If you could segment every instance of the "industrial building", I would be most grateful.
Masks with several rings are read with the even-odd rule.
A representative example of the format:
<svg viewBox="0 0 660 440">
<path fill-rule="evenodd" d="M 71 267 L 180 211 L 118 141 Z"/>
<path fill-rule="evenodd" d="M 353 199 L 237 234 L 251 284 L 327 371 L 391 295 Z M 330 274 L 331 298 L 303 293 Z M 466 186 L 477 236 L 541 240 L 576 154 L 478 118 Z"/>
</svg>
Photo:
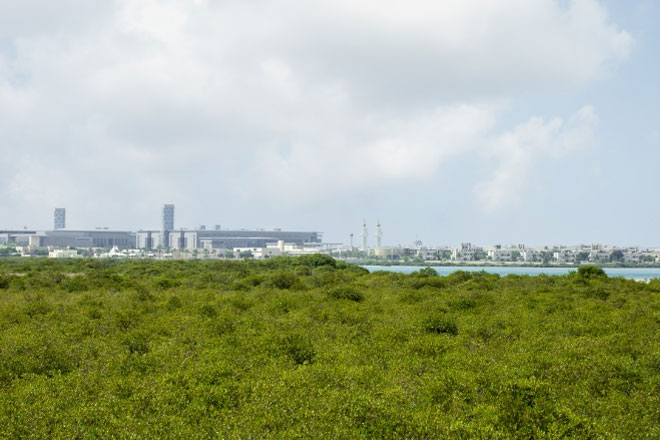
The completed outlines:
<svg viewBox="0 0 660 440">
<path fill-rule="evenodd" d="M 95 247 L 104 248 L 108 248 L 117 247 L 121 249 L 126 249 L 135 248 L 136 242 L 135 238 L 136 233 L 128 231 L 114 231 L 103 229 L 101 230 L 59 230 L 47 231 L 25 230 L 10 231 L 8 230 L 0 230 L 0 244 L 14 243 L 24 246 L 30 246 L 35 248 L 52 247 L 65 248 L 69 247 L 76 248 L 91 248 Z"/>
<path fill-rule="evenodd" d="M 34 230 L 26 230 L 0 230 L 0 244 L 15 243 L 19 245 L 26 245 L 26 246 L 30 244 L 30 237 L 34 236 L 37 232 Z"/>
<path fill-rule="evenodd" d="M 176 207 L 172 204 L 164 204 L 161 210 L 161 230 L 139 230 L 136 235 L 136 248 L 141 249 L 156 249 L 160 248 L 181 249 L 223 249 L 246 248 L 264 248 L 268 245 L 282 241 L 293 244 L 311 246 L 322 244 L 322 234 L 318 232 L 298 232 L 275 230 L 268 231 L 264 230 L 222 230 L 218 224 L 212 230 L 202 226 L 193 230 L 183 229 L 175 230 L 174 216 Z"/>
<path fill-rule="evenodd" d="M 210 230 L 200 228 L 193 230 L 183 230 L 167 232 L 164 239 L 161 231 L 149 230 L 138 231 L 136 236 L 137 248 L 155 249 L 161 247 L 168 247 L 174 249 L 223 249 L 246 248 L 264 248 L 268 245 L 280 241 L 293 244 L 311 246 L 322 244 L 322 232 L 306 232 L 273 230 L 269 231 L 263 230 L 222 230 L 218 229 Z"/>
<path fill-rule="evenodd" d="M 322 232 L 297 232 L 276 230 L 221 230 L 219 225 L 207 230 L 205 225 L 193 230 L 183 229 L 175 230 L 175 207 L 172 203 L 162 205 L 160 230 L 118 231 L 97 228 L 93 230 L 65 230 L 65 208 L 56 208 L 54 214 L 54 231 L 22 230 L 0 230 L 0 244 L 13 243 L 34 248 L 92 248 L 145 249 L 177 249 L 181 250 L 208 249 L 263 248 L 280 242 L 293 245 L 309 247 L 322 246 Z"/>
<path fill-rule="evenodd" d="M 55 247 L 64 248 L 68 247 L 79 248 L 109 248 L 116 247 L 122 249 L 131 249 L 136 247 L 135 232 L 125 231 L 114 231 L 103 229 L 98 230 L 61 230 L 37 232 L 30 240 L 30 245 L 36 247 Z"/>
</svg>

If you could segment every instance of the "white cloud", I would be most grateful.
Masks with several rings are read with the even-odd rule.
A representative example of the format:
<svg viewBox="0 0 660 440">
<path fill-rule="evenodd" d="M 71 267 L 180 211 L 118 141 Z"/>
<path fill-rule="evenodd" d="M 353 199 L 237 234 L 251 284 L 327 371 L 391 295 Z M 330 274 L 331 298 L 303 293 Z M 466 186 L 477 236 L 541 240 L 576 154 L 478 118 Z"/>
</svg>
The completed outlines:
<svg viewBox="0 0 660 440">
<path fill-rule="evenodd" d="M 51 2 L 32 0 L 25 2 L 0 2 L 0 131 L 2 155 L 19 164 L 29 158 L 39 163 L 8 177 L 18 192 L 37 191 L 24 183 L 45 167 L 58 167 L 62 188 L 70 188 L 82 175 L 120 172 L 137 186 L 123 195 L 133 198 L 144 191 L 154 197 L 183 191 L 184 182 L 200 178 L 199 169 L 217 163 L 217 173 L 207 176 L 207 186 L 224 186 L 252 175 L 252 187 L 237 190 L 248 198 L 264 192 L 289 201 L 291 192 L 300 200 L 335 196 L 358 186 L 372 188 L 384 184 L 426 181 L 440 171 L 447 158 L 479 148 L 496 135 L 500 103 L 554 90 L 568 90 L 605 72 L 608 64 L 625 58 L 633 38 L 613 24 L 597 0 L 577 0 L 562 8 L 555 0 L 503 0 L 493 3 L 474 0 L 424 1 L 241 1 L 123 0 L 90 3 L 70 0 L 53 7 Z M 531 161 L 528 145 L 552 145 L 572 152 L 571 139 L 579 138 L 587 114 L 578 115 L 573 123 L 531 121 L 514 130 L 510 153 L 514 169 L 525 169 Z M 39 202 L 3 195 L 0 203 L 29 210 Z M 520 186 L 503 165 L 493 187 Z M 112 199 L 117 193 L 90 178 L 88 190 Z M 505 204 L 496 190 L 484 203 L 493 208 Z M 554 139 L 573 132 L 564 142 L 535 139 L 535 135 Z M 68 198 L 84 197 L 74 190 Z"/>
<path fill-rule="evenodd" d="M 325 124 L 322 133 L 337 133 L 325 138 L 303 129 L 295 139 L 289 151 L 281 152 L 275 147 L 262 150 L 254 181 L 260 190 L 266 190 L 269 194 L 286 193 L 296 201 L 312 199 L 321 195 L 332 196 L 357 188 L 367 189 L 385 184 L 396 184 L 410 182 L 423 182 L 435 174 L 446 159 L 476 147 L 482 136 L 494 123 L 491 109 L 477 106 L 460 105 L 448 107 L 440 107 L 428 113 L 413 115 L 407 119 L 377 116 L 362 116 L 357 113 L 349 113 L 350 109 L 337 109 L 337 115 Z M 341 111 L 350 122 L 343 122 L 340 117 Z M 351 132 L 344 132 L 347 126 L 351 126 Z"/>
<path fill-rule="evenodd" d="M 502 134 L 492 141 L 490 153 L 498 159 L 499 164 L 489 180 L 477 184 L 475 191 L 483 211 L 490 212 L 519 203 L 521 194 L 524 190 L 536 161 L 552 158 L 558 159 L 580 149 L 588 148 L 594 141 L 593 132 L 597 119 L 592 106 L 586 106 L 577 111 L 566 123 L 557 117 L 545 123 L 542 118 L 532 118 L 527 122 L 518 126 L 512 131 Z"/>
</svg>

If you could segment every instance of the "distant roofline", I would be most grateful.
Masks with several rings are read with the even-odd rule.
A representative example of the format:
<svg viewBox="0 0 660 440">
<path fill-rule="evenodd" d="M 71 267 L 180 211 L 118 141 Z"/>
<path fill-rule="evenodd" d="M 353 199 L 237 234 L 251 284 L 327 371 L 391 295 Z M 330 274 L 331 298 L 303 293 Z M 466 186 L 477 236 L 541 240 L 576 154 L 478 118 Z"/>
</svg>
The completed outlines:
<svg viewBox="0 0 660 440">
<path fill-rule="evenodd" d="M 252 233 L 307 233 L 324 234 L 320 231 L 307 231 L 285 230 L 279 230 L 235 229 L 223 229 L 219 230 L 213 229 L 188 229 L 177 228 L 167 231 L 171 233 L 176 232 L 186 232 L 221 233 L 229 232 Z M 160 229 L 142 229 L 135 231 L 142 233 L 146 232 L 159 233 L 163 231 Z"/>
<path fill-rule="evenodd" d="M 127 230 L 101 229 L 50 229 L 48 230 L 40 230 L 37 232 L 70 232 L 74 233 L 79 232 L 77 233 L 83 232 L 106 233 L 134 233 L 137 231 Z"/>
<path fill-rule="evenodd" d="M 14 234 L 23 233 L 23 234 L 27 233 L 31 233 L 33 234 L 37 232 L 37 230 L 31 230 L 33 229 L 28 230 L 24 229 L 20 229 L 18 230 L 0 230 L 0 234 Z"/>
</svg>

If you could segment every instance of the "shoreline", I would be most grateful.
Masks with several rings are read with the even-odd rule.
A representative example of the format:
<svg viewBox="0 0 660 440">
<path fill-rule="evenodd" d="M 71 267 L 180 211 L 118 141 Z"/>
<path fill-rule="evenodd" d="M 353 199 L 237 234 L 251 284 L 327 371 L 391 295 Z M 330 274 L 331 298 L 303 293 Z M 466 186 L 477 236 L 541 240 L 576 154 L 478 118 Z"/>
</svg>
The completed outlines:
<svg viewBox="0 0 660 440">
<path fill-rule="evenodd" d="M 641 269 L 660 268 L 660 263 L 634 264 L 606 263 L 596 263 L 586 262 L 578 264 L 564 264 L 560 263 L 554 264 L 535 263 L 513 262 L 499 262 L 485 261 L 463 262 L 441 261 L 432 260 L 421 262 L 417 261 L 399 262 L 380 260 L 354 259 L 341 259 L 341 261 L 362 266 L 400 266 L 423 267 L 517 267 L 540 268 L 578 268 L 582 265 L 591 265 L 603 268 L 624 269 L 640 268 Z"/>
</svg>

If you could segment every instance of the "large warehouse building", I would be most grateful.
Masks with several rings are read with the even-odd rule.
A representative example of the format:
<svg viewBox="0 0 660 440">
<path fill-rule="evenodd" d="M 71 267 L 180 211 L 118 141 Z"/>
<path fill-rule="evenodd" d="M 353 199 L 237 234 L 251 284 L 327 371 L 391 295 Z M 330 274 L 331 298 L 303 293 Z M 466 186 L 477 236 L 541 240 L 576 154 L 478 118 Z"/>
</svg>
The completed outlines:
<svg viewBox="0 0 660 440">
<path fill-rule="evenodd" d="M 171 204 L 163 204 L 162 209 L 161 221 L 162 225 L 160 230 L 139 230 L 136 235 L 136 247 L 140 249 L 155 249 L 160 248 L 183 249 L 217 249 L 252 248 L 265 247 L 270 244 L 280 241 L 291 244 L 313 246 L 322 244 L 322 233 L 316 232 L 302 232 L 275 230 L 222 230 L 218 224 L 212 229 L 207 229 L 203 226 L 194 230 L 181 229 L 174 230 L 174 215 L 175 206 Z"/>
<path fill-rule="evenodd" d="M 136 239 L 138 248 L 150 248 L 169 247 L 173 249 L 227 249 L 253 247 L 264 247 L 268 244 L 280 241 L 293 244 L 313 246 L 322 244 L 322 233 L 316 232 L 302 232 L 274 230 L 270 231 L 262 230 L 218 230 L 197 229 L 191 230 L 168 231 L 166 235 L 168 246 L 163 244 L 162 231 L 138 231 Z"/>
<path fill-rule="evenodd" d="M 63 248 L 67 247 L 84 248 L 109 248 L 116 247 L 122 249 L 128 249 L 135 248 L 136 242 L 136 233 L 128 231 L 114 231 L 102 229 L 103 230 L 64 230 L 46 231 L 35 234 L 38 238 L 39 242 L 33 244 L 39 247 L 54 247 Z"/>
<path fill-rule="evenodd" d="M 208 230 L 203 226 L 194 230 L 182 229 L 174 230 L 175 208 L 174 204 L 164 204 L 162 208 L 161 225 L 160 230 L 118 231 L 98 228 L 93 230 L 65 230 L 65 208 L 57 208 L 54 213 L 54 230 L 49 231 L 23 230 L 10 230 L 0 231 L 0 244 L 13 243 L 40 248 L 48 247 L 59 248 L 111 248 L 116 247 L 120 249 L 212 249 L 263 248 L 279 242 L 309 247 L 322 246 L 322 232 L 302 232 L 275 230 L 221 230 L 220 225 Z"/>
</svg>

